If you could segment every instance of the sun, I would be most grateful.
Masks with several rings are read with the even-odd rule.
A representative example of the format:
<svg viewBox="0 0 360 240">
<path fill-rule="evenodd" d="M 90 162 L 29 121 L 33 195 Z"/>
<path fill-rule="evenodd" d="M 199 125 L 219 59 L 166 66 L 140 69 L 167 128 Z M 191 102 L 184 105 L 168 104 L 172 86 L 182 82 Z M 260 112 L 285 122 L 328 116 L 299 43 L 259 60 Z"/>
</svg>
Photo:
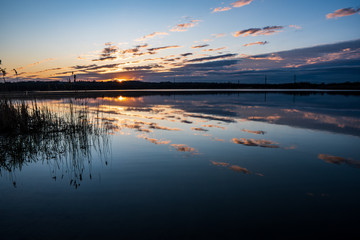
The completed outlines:
<svg viewBox="0 0 360 240">
<path fill-rule="evenodd" d="M 117 81 L 121 83 L 122 82 L 127 81 L 127 79 L 117 79 L 119 78 L 115 79 Z"/>
<path fill-rule="evenodd" d="M 118 96 L 118 101 L 124 101 L 128 98 L 124 97 L 120 96 L 119 98 Z"/>
</svg>

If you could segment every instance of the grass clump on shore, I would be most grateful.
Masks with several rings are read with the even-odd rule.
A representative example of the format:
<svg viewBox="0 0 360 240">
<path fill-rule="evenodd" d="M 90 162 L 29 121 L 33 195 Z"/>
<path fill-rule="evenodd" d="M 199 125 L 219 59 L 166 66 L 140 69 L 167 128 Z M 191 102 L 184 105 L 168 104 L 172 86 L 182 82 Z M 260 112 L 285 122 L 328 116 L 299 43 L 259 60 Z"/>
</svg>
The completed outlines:
<svg viewBox="0 0 360 240">
<path fill-rule="evenodd" d="M 100 121 L 91 118 L 87 105 L 75 106 L 70 102 L 63 112 L 56 110 L 52 111 L 47 107 L 43 106 L 39 107 L 35 100 L 29 103 L 23 102 L 13 102 L 9 100 L 0 100 L 0 176 L 6 172 L 10 174 L 11 178 L 14 178 L 16 170 L 20 170 L 30 163 L 35 163 L 40 161 L 49 165 L 53 179 L 67 177 L 71 185 L 77 188 L 88 170 L 89 177 L 91 180 L 91 167 L 92 153 L 98 152 L 101 159 L 106 159 L 106 155 L 109 151 L 109 140 L 107 137 L 107 126 Z M 12 182 L 16 187 L 16 180 Z"/>
<path fill-rule="evenodd" d="M 22 134 L 43 133 L 41 134 L 60 132 L 65 132 L 69 133 L 85 131 L 87 132 L 91 132 L 95 129 L 88 118 L 88 114 L 86 110 L 75 111 L 72 104 L 70 104 L 69 111 L 66 115 L 59 115 L 51 111 L 46 107 L 38 107 L 36 100 L 29 104 L 24 102 L 14 103 L 9 100 L 3 99 L 5 100 L 0 100 L 0 134 L 15 135 Z"/>
</svg>

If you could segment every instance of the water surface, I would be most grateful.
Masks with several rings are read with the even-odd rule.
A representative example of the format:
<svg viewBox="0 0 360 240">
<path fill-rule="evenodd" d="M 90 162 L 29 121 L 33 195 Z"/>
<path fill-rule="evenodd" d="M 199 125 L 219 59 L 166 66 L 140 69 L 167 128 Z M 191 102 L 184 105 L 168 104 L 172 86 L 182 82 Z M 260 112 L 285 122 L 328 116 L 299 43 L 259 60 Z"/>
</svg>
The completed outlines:
<svg viewBox="0 0 360 240">
<path fill-rule="evenodd" d="M 296 95 L 289 93 L 210 93 L 194 94 L 190 93 L 184 94 L 106 94 L 85 98 L 48 97 L 37 101 L 42 105 L 46 105 L 54 111 L 66 112 L 70 105 L 80 109 L 85 106 L 93 118 L 103 123 L 107 130 L 107 134 L 68 139 L 39 140 L 19 138 L 23 148 L 14 154 L 2 149 L 1 157 L 13 160 L 0 164 L 0 223 L 2 235 L 5 239 L 62 239 L 66 238 L 83 239 L 93 238 L 128 239 L 198 239 L 281 238 L 285 239 L 326 237 L 350 239 L 356 233 L 358 217 L 360 213 L 360 150 L 360 96 L 355 94 L 302 93 Z M 0 138 L 13 146 L 11 138 Z M 25 147 L 35 142 L 32 148 Z"/>
</svg>

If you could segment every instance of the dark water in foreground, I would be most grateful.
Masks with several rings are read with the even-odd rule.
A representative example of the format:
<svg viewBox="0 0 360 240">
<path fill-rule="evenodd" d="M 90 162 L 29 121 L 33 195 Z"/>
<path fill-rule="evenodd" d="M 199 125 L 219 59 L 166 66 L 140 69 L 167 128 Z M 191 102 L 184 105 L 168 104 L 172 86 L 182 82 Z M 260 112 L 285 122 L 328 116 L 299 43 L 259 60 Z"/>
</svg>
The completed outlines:
<svg viewBox="0 0 360 240">
<path fill-rule="evenodd" d="M 199 239 L 325 239 L 357 239 L 360 208 L 360 96 L 319 94 L 297 95 L 274 93 L 221 94 L 124 96 L 78 99 L 58 98 L 38 101 L 59 113 L 66 110 L 71 100 L 75 106 L 86 105 L 93 117 L 108 124 L 108 135 L 90 136 L 80 139 L 58 139 L 54 141 L 37 139 L 33 151 L 24 153 L 20 148 L 14 156 L 19 160 L 0 165 L 0 239 L 7 239 Z M 19 139 L 21 143 L 34 143 L 33 139 Z"/>
</svg>

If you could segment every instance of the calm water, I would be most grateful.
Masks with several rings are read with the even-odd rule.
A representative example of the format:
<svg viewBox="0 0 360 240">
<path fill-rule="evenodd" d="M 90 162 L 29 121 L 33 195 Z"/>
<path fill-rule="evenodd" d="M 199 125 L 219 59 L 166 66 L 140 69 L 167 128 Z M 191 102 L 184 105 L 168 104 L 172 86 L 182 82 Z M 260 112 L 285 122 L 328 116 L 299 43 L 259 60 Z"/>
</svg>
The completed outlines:
<svg viewBox="0 0 360 240">
<path fill-rule="evenodd" d="M 360 208 L 360 95 L 308 94 L 296 95 L 280 93 L 232 93 L 157 95 L 137 95 L 133 93 L 86 98 L 55 98 L 38 100 L 40 105 L 46 105 L 55 111 L 66 111 L 71 101 L 75 108 L 86 106 L 93 118 L 104 122 L 109 130 L 107 135 L 89 136 L 85 139 L 36 140 L 31 152 L 23 152 L 20 148 L 8 163 L 0 165 L 0 239 L 82 239 L 97 238 L 120 239 L 251 239 L 256 238 L 307 239 L 322 238 L 357 239 Z M 34 143 L 34 139 L 20 140 L 21 142 Z M 3 148 L 1 155 L 8 156 Z"/>
</svg>

